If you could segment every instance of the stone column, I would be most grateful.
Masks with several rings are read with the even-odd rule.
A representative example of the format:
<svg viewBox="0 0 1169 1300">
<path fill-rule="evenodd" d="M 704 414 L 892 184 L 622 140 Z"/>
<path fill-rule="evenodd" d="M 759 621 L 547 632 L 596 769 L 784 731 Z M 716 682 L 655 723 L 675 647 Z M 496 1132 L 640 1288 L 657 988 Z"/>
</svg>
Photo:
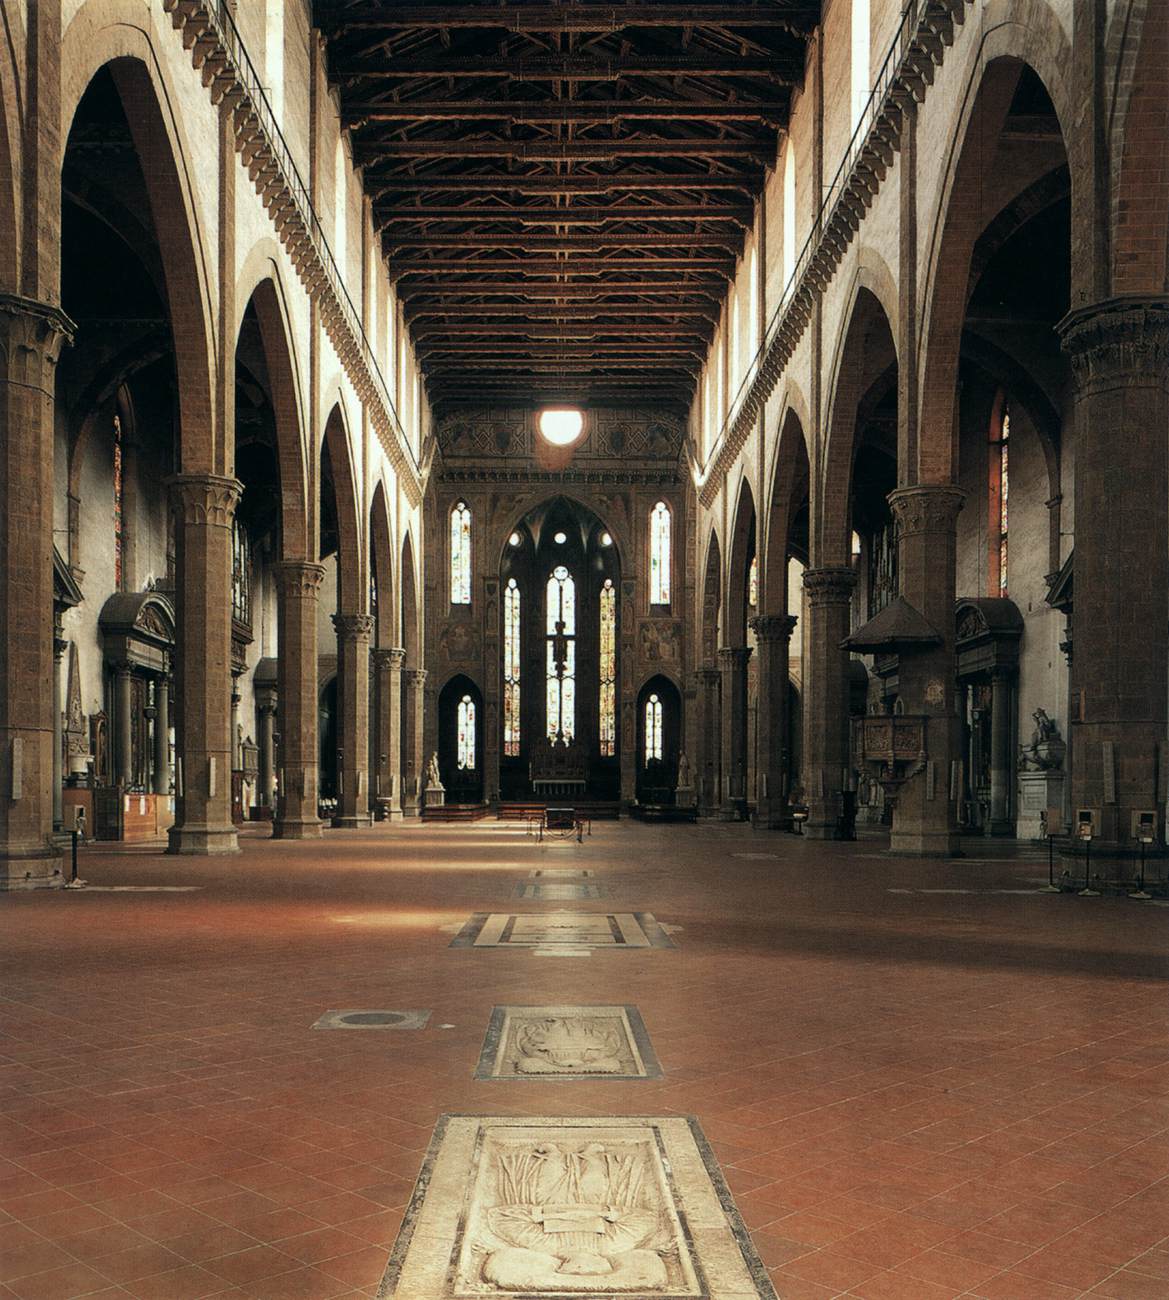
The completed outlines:
<svg viewBox="0 0 1169 1300">
<path fill-rule="evenodd" d="M 991 743 L 989 833 L 993 836 L 1014 835 L 1014 822 L 1010 815 L 1011 740 L 1010 705 L 1012 692 L 1010 677 L 1002 671 L 995 671 L 992 675 Z M 957 753 L 961 753 L 960 733 Z"/>
<path fill-rule="evenodd" d="M 53 646 L 53 702 L 52 821 L 54 833 L 64 833 L 63 792 L 63 760 L 64 708 L 61 674 L 63 656 L 69 642 L 61 635 L 60 627 L 55 627 Z"/>
<path fill-rule="evenodd" d="M 721 675 L 717 668 L 701 668 L 695 672 L 700 716 L 700 742 L 697 757 L 699 777 L 698 806 L 700 816 L 713 816 L 719 807 L 721 786 L 720 765 L 721 715 L 719 696 Z"/>
<path fill-rule="evenodd" d="M 337 812 L 332 824 L 346 829 L 367 826 L 372 822 L 369 807 L 369 648 L 373 625 L 372 616 L 336 614 L 333 619 L 337 634 L 338 790 Z"/>
<path fill-rule="evenodd" d="M 318 814 L 319 755 L 318 740 L 318 638 L 317 627 L 319 592 L 325 571 L 321 564 L 301 561 L 283 561 L 273 566 L 278 595 L 278 636 L 277 729 L 279 733 L 278 774 L 278 795 L 273 828 L 275 838 L 300 839 L 320 838 L 323 829 Z"/>
<path fill-rule="evenodd" d="M 850 566 L 807 568 L 802 579 L 807 601 L 807 633 L 805 637 L 805 719 L 806 793 L 809 813 L 804 833 L 815 839 L 835 839 L 841 808 L 841 793 L 847 786 L 850 762 L 849 653 L 841 647 L 850 630 L 851 601 L 857 575 Z"/>
<path fill-rule="evenodd" d="M 889 850 L 896 853 L 927 856 L 951 855 L 958 849 L 957 807 L 951 766 L 960 758 L 960 748 L 955 651 L 955 591 L 956 523 L 965 495 L 952 484 L 906 486 L 891 493 L 888 499 L 897 525 L 900 593 L 941 637 L 941 643 L 917 651 L 901 650 L 898 669 L 899 695 L 905 714 L 925 716 L 926 767 L 901 786 L 894 808 Z"/>
<path fill-rule="evenodd" d="M 180 854 L 217 854 L 238 852 L 238 838 L 231 814 L 233 738 L 231 727 L 231 526 L 242 488 L 238 480 L 209 474 L 180 474 L 169 479 L 176 516 L 177 675 L 176 708 L 177 751 L 181 774 L 174 823 L 169 832 L 168 852 Z"/>
<path fill-rule="evenodd" d="M 402 732 L 403 736 L 402 803 L 403 817 L 419 817 L 421 808 L 421 781 L 425 767 L 423 706 L 427 673 L 426 669 L 408 668 L 402 670 L 403 694 Z"/>
<path fill-rule="evenodd" d="M 154 793 L 158 795 L 169 795 L 171 790 L 170 752 L 169 731 L 170 726 L 169 697 L 169 677 L 164 674 L 157 679 L 155 689 L 154 758 Z"/>
<path fill-rule="evenodd" d="M 401 673 L 406 651 L 399 648 L 379 648 L 372 652 L 377 684 L 376 694 L 377 704 L 376 734 L 377 772 L 377 796 L 384 808 L 386 817 L 391 820 L 400 819 L 402 815 L 401 796 L 399 788 L 399 773 L 401 762 Z"/>
<path fill-rule="evenodd" d="M 118 662 L 114 668 L 115 763 L 115 782 L 125 790 L 132 784 L 132 665 L 128 662 Z"/>
<path fill-rule="evenodd" d="M 57 886 L 63 881 L 59 846 L 52 840 L 53 820 L 53 610 L 53 500 L 55 369 L 62 345 L 71 336 L 72 324 L 57 308 L 13 295 L 0 294 L 0 889 Z"/>
<path fill-rule="evenodd" d="M 790 765 L 789 738 L 789 642 L 797 620 L 792 616 L 782 614 L 757 616 L 749 621 L 757 642 L 758 684 L 757 720 L 760 779 L 756 802 L 755 820 L 760 825 L 777 828 L 787 825 L 789 819 L 788 802 Z"/>
<path fill-rule="evenodd" d="M 256 691 L 256 701 L 259 718 L 258 757 L 258 806 L 272 810 L 275 769 L 275 733 L 277 705 L 277 693 L 274 688 L 266 687 Z"/>
<path fill-rule="evenodd" d="M 1169 297 L 1150 299 L 1112 299 L 1072 313 L 1058 327 L 1072 366 L 1075 433 L 1075 654 L 1071 664 L 1071 810 L 1092 809 L 1097 817 L 1097 843 L 1102 851 L 1132 849 L 1133 812 L 1154 810 L 1163 835 L 1167 715 L 1166 665 L 1169 660 L 1169 480 L 1166 431 L 1169 426 Z"/>
<path fill-rule="evenodd" d="M 750 647 L 724 647 L 718 651 L 722 684 L 721 750 L 724 760 L 720 815 L 725 820 L 736 820 L 746 816 L 747 734 L 747 666 L 751 653 Z"/>
</svg>

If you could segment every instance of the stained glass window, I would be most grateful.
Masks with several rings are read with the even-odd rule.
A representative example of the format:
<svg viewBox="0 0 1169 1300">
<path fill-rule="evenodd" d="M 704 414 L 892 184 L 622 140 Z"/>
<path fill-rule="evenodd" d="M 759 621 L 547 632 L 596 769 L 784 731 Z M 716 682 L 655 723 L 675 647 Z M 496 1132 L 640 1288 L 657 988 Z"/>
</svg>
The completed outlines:
<svg viewBox="0 0 1169 1300">
<path fill-rule="evenodd" d="M 753 556 L 750 563 L 748 575 L 748 586 L 747 599 L 748 605 L 752 608 L 758 608 L 758 574 L 757 557 Z"/>
<path fill-rule="evenodd" d="M 232 616 L 234 621 L 247 627 L 251 626 L 250 579 L 251 573 L 250 541 L 246 530 L 236 518 L 232 525 Z"/>
<path fill-rule="evenodd" d="M 999 591 L 1001 596 L 1006 596 L 1008 589 L 1008 534 L 1009 512 L 1009 452 L 1010 422 L 1009 409 L 1004 409 L 999 444 L 999 477 L 1000 483 L 999 502 Z"/>
<path fill-rule="evenodd" d="M 602 757 L 612 757 L 615 753 L 616 727 L 615 719 L 616 645 L 616 594 L 612 579 L 605 579 L 600 596 L 599 714 L 599 731 L 600 753 Z"/>
<path fill-rule="evenodd" d="M 548 580 L 546 590 L 546 733 L 554 741 L 572 741 L 575 729 L 575 583 L 565 566 L 557 566 Z"/>
<path fill-rule="evenodd" d="M 507 584 L 504 595 L 504 643 L 503 647 L 504 699 L 504 754 L 508 757 L 519 757 L 521 742 L 521 596 L 516 580 L 512 577 Z"/>
<path fill-rule="evenodd" d="M 663 756 L 663 713 L 662 704 L 658 695 L 654 693 L 647 699 L 645 707 L 645 763 L 647 764 L 652 760 L 661 760 Z"/>
<path fill-rule="evenodd" d="M 471 513 L 465 502 L 459 501 L 451 511 L 450 522 L 451 603 L 469 605 L 471 601 Z"/>
<path fill-rule="evenodd" d="M 671 520 L 669 508 L 660 500 L 652 509 L 650 524 L 650 603 L 656 605 L 669 605 L 671 600 L 670 587 Z"/>
<path fill-rule="evenodd" d="M 457 713 L 457 766 L 460 771 L 470 771 L 476 768 L 476 713 L 474 700 L 466 693 L 459 702 Z"/>
<path fill-rule="evenodd" d="M 123 525 L 123 460 L 122 437 L 120 418 L 115 414 L 113 421 L 113 519 L 114 542 L 115 585 L 118 590 L 123 590 L 123 544 L 124 540 Z"/>
</svg>

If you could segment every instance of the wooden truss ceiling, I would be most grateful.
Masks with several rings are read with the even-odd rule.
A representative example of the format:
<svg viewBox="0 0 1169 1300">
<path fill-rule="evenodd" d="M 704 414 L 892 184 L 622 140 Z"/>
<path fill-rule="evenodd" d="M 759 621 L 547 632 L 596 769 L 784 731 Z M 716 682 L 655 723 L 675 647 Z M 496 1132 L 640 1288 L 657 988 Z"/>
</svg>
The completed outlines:
<svg viewBox="0 0 1169 1300">
<path fill-rule="evenodd" d="M 646 401 L 688 406 L 758 194 L 803 73 L 806 38 L 821 16 L 819 0 L 730 0 L 705 4 L 500 1 L 454 4 L 428 0 L 317 0 L 314 17 L 327 42 L 329 68 L 398 291 L 435 407 L 467 402 Z"/>
</svg>

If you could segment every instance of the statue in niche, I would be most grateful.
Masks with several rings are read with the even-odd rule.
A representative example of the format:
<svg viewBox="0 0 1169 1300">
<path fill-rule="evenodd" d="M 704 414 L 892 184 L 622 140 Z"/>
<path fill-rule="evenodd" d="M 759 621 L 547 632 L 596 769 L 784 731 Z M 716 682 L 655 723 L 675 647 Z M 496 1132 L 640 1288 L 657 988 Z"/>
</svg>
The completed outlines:
<svg viewBox="0 0 1169 1300">
<path fill-rule="evenodd" d="M 528 1021 L 521 1026 L 515 1037 L 516 1057 L 514 1067 L 516 1073 L 533 1075 L 590 1074 L 621 1073 L 623 1066 L 620 1058 L 621 1038 L 618 1026 L 614 1021 L 595 1017 L 577 1017 L 567 1016 Z"/>
<path fill-rule="evenodd" d="M 1061 737 L 1056 722 L 1048 716 L 1043 708 L 1039 707 L 1033 712 L 1032 717 L 1035 724 L 1030 743 L 1021 749 L 1020 764 L 1021 771 L 1056 771 L 1062 769 L 1066 751 L 1066 744 Z"/>
<path fill-rule="evenodd" d="M 677 789 L 691 789 L 693 785 L 692 771 L 690 761 L 685 751 L 681 750 L 678 757 L 677 776 Z"/>
</svg>

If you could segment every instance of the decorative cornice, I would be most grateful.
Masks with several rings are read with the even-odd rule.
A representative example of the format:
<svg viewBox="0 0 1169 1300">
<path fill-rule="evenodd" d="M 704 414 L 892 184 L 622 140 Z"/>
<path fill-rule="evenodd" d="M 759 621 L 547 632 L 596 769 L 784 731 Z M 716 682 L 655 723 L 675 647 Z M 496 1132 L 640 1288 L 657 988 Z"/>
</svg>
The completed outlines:
<svg viewBox="0 0 1169 1300">
<path fill-rule="evenodd" d="M 857 573 L 852 567 L 827 567 L 818 569 L 808 568 L 803 573 L 803 589 L 811 606 L 816 607 L 845 604 L 849 603 L 857 583 Z"/>
<path fill-rule="evenodd" d="M 953 485 L 917 485 L 894 490 L 887 498 L 901 537 L 921 534 L 953 534 L 957 518 L 965 499 L 965 492 Z"/>
<path fill-rule="evenodd" d="M 824 293 L 899 152 L 905 118 L 913 115 L 926 94 L 971 0 L 912 0 L 904 9 L 898 31 L 874 82 L 884 92 L 874 100 L 870 124 L 861 139 L 855 137 L 824 197 L 815 225 L 820 237 L 810 239 L 800 257 L 791 289 L 773 316 L 760 349 L 702 473 L 699 500 L 709 509 L 792 356 Z"/>
<path fill-rule="evenodd" d="M 372 635 L 375 620 L 369 615 L 336 613 L 331 618 L 339 639 L 345 641 L 355 641 L 368 640 Z"/>
<path fill-rule="evenodd" d="M 325 328 L 412 506 L 421 504 L 423 480 L 372 348 L 342 279 L 305 185 L 280 131 L 263 86 L 226 5 L 205 0 L 161 0 L 210 93 L 211 102 L 232 117 L 236 150 L 310 298 L 317 304 Z"/>
<path fill-rule="evenodd" d="M 244 486 L 234 478 L 208 474 L 178 474 L 166 479 L 174 508 L 184 525 L 230 527 Z"/>
<path fill-rule="evenodd" d="M 798 621 L 795 616 L 781 614 L 779 615 L 759 615 L 748 620 L 748 625 L 760 643 L 788 642 Z"/>
<path fill-rule="evenodd" d="M 1134 382 L 1165 386 L 1169 381 L 1169 297 L 1153 298 L 1114 298 L 1070 313 L 1056 326 L 1064 350 L 1069 356 L 1076 388 L 1082 392 L 1096 391 Z"/>
<path fill-rule="evenodd" d="M 675 469 L 641 470 L 630 468 L 550 471 L 518 467 L 493 469 L 467 466 L 467 468 L 444 468 L 435 476 L 439 482 L 452 484 L 479 483 L 528 485 L 561 484 L 623 486 L 679 486 L 684 480 Z"/>
<path fill-rule="evenodd" d="M 318 563 L 303 561 L 279 561 L 272 566 L 279 594 L 284 597 L 317 598 L 325 573 L 325 567 Z"/>
</svg>

